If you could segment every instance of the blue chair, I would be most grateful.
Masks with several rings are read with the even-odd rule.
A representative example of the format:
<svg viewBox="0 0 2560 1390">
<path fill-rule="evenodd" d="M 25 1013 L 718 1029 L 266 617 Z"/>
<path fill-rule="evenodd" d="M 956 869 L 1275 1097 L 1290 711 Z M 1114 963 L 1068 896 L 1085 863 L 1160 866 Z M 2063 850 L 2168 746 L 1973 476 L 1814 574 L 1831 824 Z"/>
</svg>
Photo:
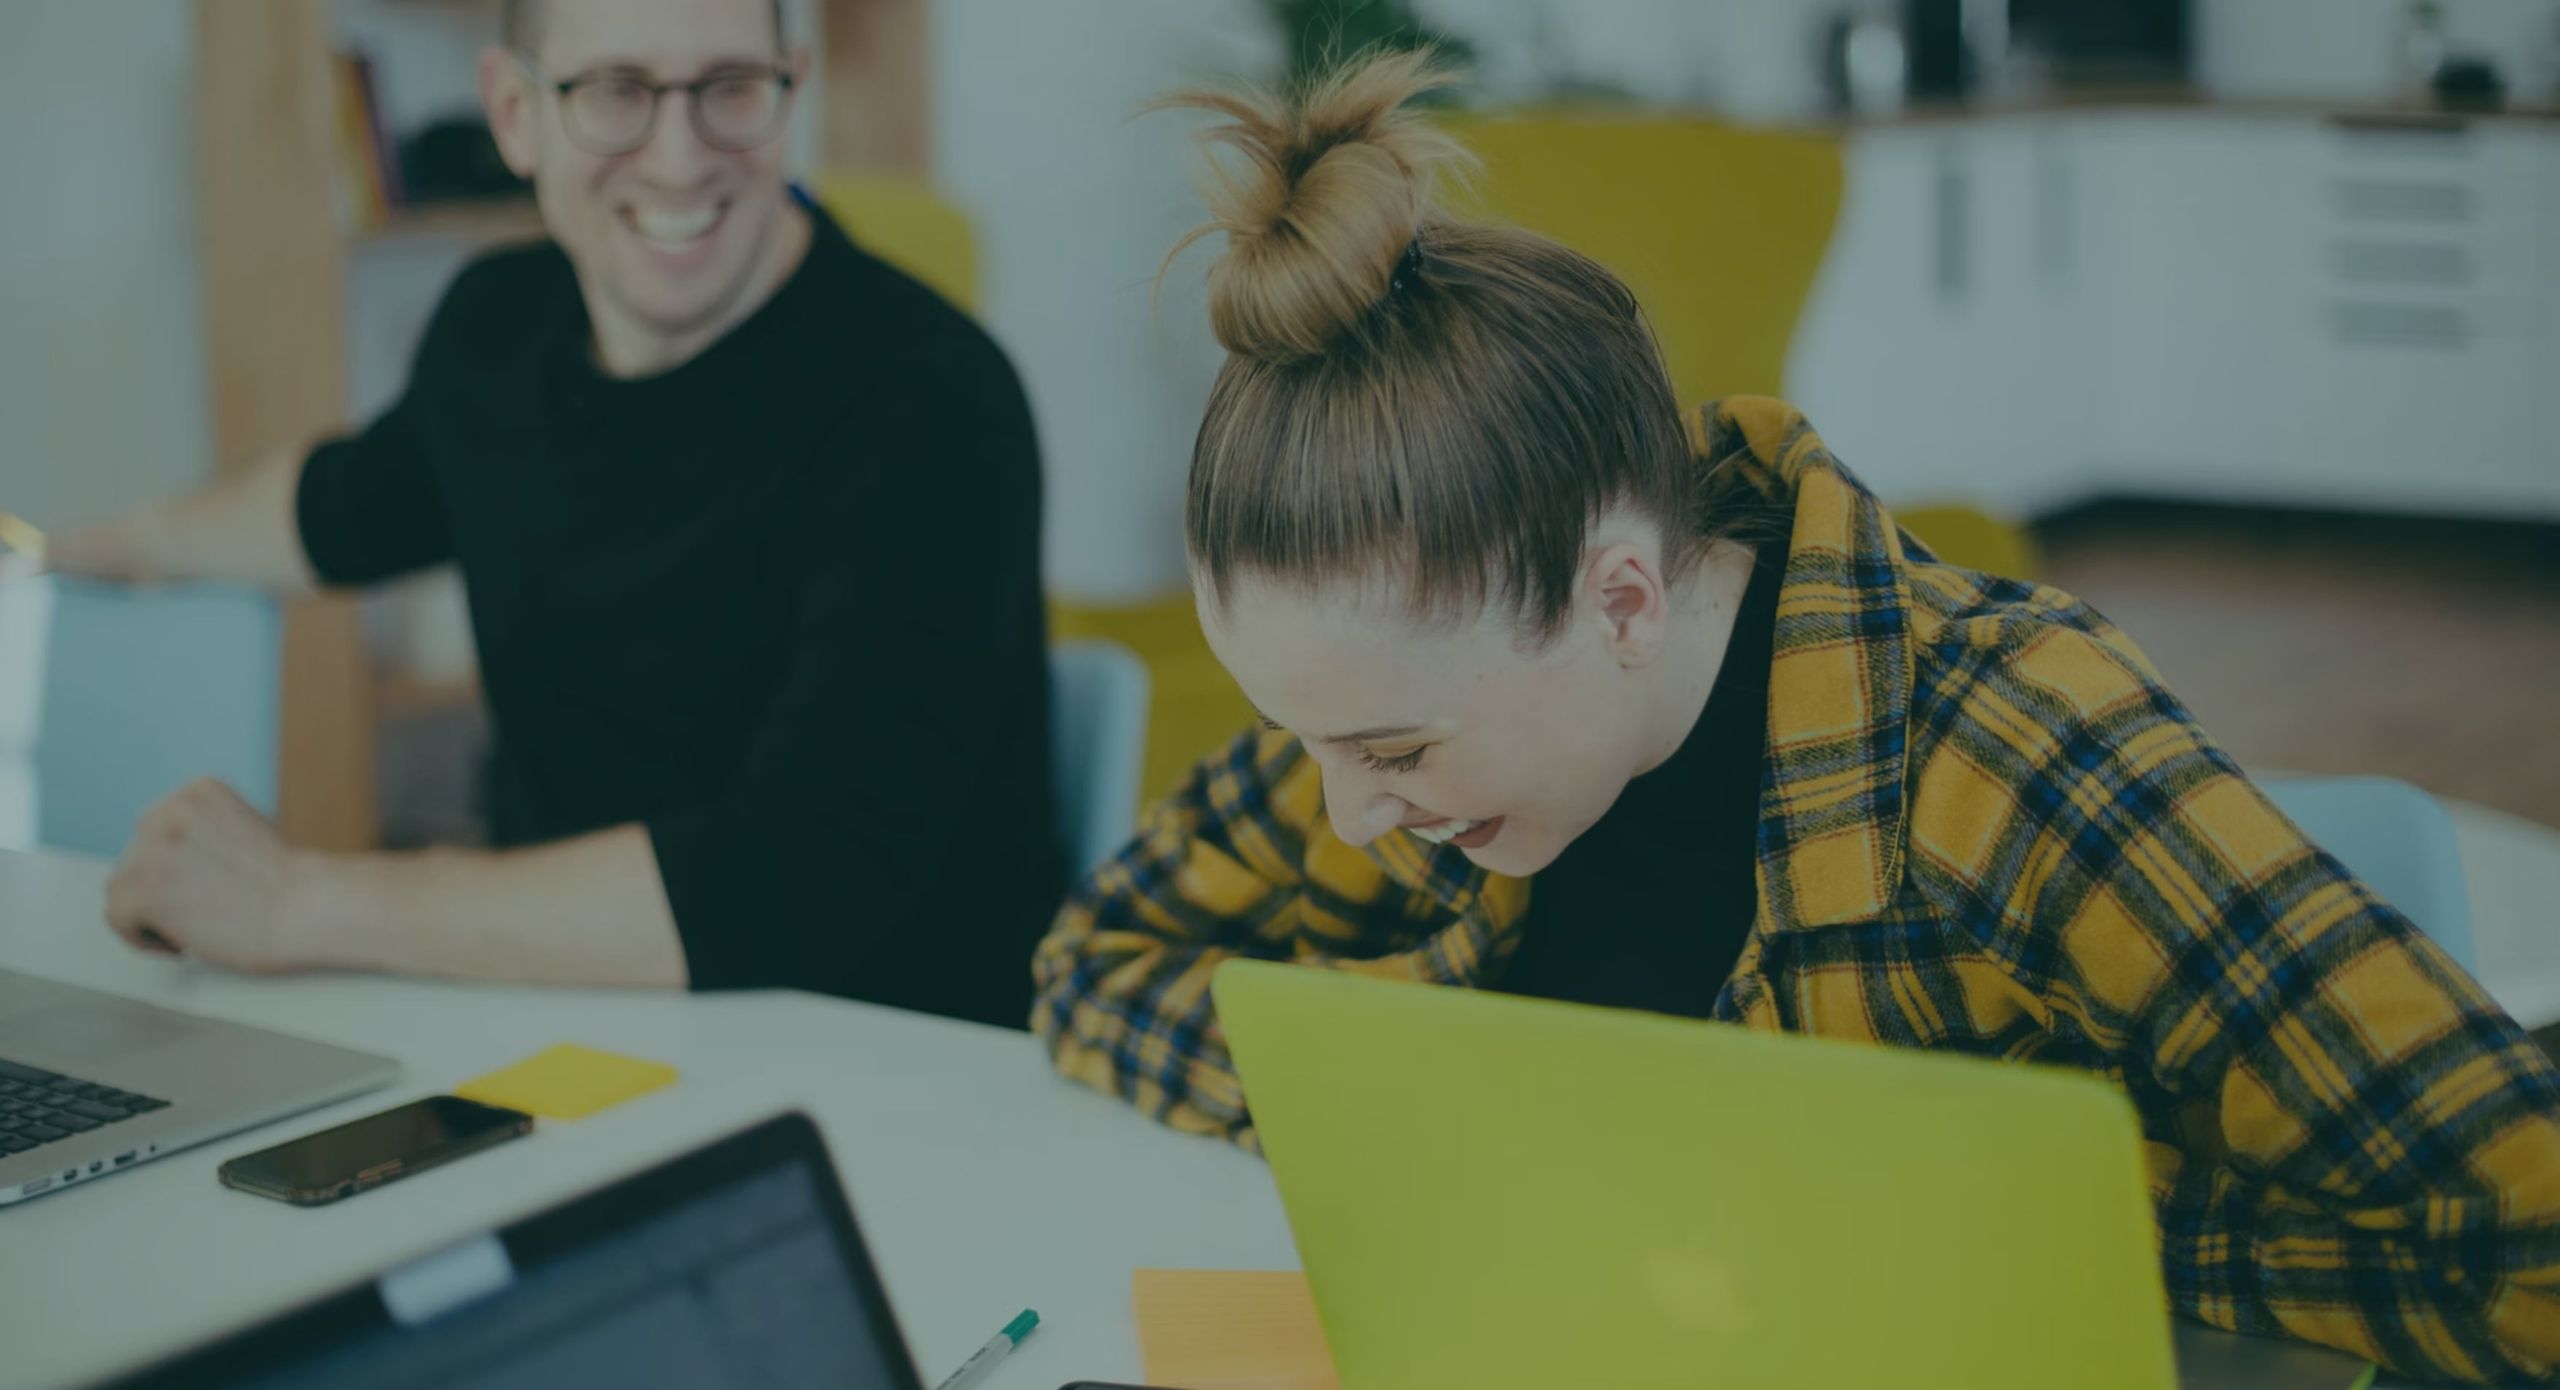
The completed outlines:
<svg viewBox="0 0 2560 1390">
<path fill-rule="evenodd" d="M 2278 778 L 2259 782 L 2272 801 L 2315 843 L 2324 848 L 2429 935 L 2464 971 L 2477 974 L 2468 891 L 2454 823 L 2442 805 L 2414 785 L 2381 776 Z"/>
<path fill-rule="evenodd" d="M 208 588 L 137 590 L 56 579 L 10 581 L 12 621 L 41 623 L 41 637 L 19 636 L 42 655 L 32 727 L 33 841 L 40 846 L 103 857 L 122 853 L 143 810 L 196 777 L 220 777 L 260 810 L 273 814 L 277 794 L 282 621 L 273 601 L 248 591 Z"/>
<path fill-rule="evenodd" d="M 1133 653 L 1117 644 L 1094 639 L 1057 643 L 1052 650 L 1053 757 L 1059 820 L 1074 871 L 1081 877 L 1126 844 L 1135 826 L 1146 753 L 1149 689 L 1147 670 Z"/>
<path fill-rule="evenodd" d="M 49 634 L 52 597 L 50 585 L 29 579 L 0 579 L 0 849 L 25 850 L 34 848 L 34 747 L 41 700 L 45 649 Z"/>
</svg>

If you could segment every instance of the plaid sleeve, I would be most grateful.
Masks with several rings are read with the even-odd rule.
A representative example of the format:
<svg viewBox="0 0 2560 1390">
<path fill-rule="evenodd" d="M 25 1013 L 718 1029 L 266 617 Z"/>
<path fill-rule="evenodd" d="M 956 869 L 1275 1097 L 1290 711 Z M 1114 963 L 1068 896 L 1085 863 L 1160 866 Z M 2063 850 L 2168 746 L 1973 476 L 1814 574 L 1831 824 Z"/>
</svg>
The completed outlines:
<svg viewBox="0 0 2560 1390">
<path fill-rule="evenodd" d="M 1032 1023 L 1062 1074 L 1130 1101 L 1146 1114 L 1177 1129 L 1249 1142 L 1249 1117 L 1209 998 L 1209 976 L 1229 958 L 1286 958 L 1295 929 L 1306 824 L 1322 811 L 1314 767 L 1292 739 L 1251 729 L 1196 767 L 1177 791 L 1149 811 L 1136 838 L 1077 886 L 1033 959 L 1036 995 Z"/>
<path fill-rule="evenodd" d="M 2288 1334 L 2346 1349 L 2403 1372 L 2502 1381 L 2550 1378 L 2560 1360 L 2560 1076 L 2532 1040 L 2411 923 L 2300 834 L 2195 725 L 2127 644 L 2056 624 L 1981 665 L 1918 770 L 1911 829 L 1915 868 L 1931 893 L 2049 1013 L 2051 1030 L 2119 1076 L 2145 1115 L 2167 1292 L 2178 1310 L 2227 1330 Z"/>
<path fill-rule="evenodd" d="M 1526 883 L 1473 872 L 1460 849 L 1394 836 L 1358 851 L 1334 837 L 1326 823 L 1319 770 L 1294 737 L 1253 729 L 1198 766 L 1176 793 L 1150 811 L 1137 838 L 1077 887 L 1036 954 L 1033 1026 L 1066 1076 L 1123 1098 L 1170 1127 L 1258 1147 L 1243 1093 L 1213 1011 L 1208 982 L 1218 965 L 1231 958 L 1277 959 L 1391 980 L 1476 985 L 1506 957 L 1526 903 Z"/>
</svg>

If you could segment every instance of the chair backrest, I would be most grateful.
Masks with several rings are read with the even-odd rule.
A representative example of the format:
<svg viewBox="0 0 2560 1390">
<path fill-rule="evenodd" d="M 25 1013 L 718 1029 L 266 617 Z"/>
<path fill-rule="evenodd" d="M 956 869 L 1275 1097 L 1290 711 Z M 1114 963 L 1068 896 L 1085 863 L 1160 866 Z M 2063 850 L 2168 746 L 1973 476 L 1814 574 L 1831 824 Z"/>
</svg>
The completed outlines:
<svg viewBox="0 0 2560 1390">
<path fill-rule="evenodd" d="M 1147 746 L 1149 683 L 1146 668 L 1132 652 L 1116 644 L 1093 639 L 1058 643 L 1052 650 L 1053 756 L 1060 822 L 1075 872 L 1080 876 L 1123 847 L 1135 827 Z"/>
<path fill-rule="evenodd" d="M 52 579 L 12 581 L 0 624 L 40 624 L 41 633 L 0 638 L 0 651 L 39 651 L 30 752 L 32 827 L 18 827 L 35 845 L 101 856 L 121 853 L 142 811 L 195 777 L 217 776 L 262 810 L 273 813 L 277 786 L 281 616 L 270 599 L 241 590 L 196 588 L 143 591 Z"/>
<path fill-rule="evenodd" d="M 811 192 L 859 245 L 935 290 L 958 309 L 974 314 L 978 307 L 980 269 L 976 237 L 967 216 L 926 183 L 903 175 L 856 171 L 827 171 L 811 179 Z"/>
<path fill-rule="evenodd" d="M 1951 504 L 1893 508 L 1894 519 L 1941 560 L 1953 565 L 2013 580 L 2034 581 L 2040 578 L 2041 566 L 2033 540 L 2022 526 L 2003 520 L 1969 505 Z"/>
<path fill-rule="evenodd" d="M 2315 843 L 2325 849 L 2419 927 L 2467 971 L 2477 974 L 2469 899 L 2455 827 L 2442 805 L 2413 785 L 2384 777 L 2266 778 L 2260 784 L 2273 802 Z"/>
<path fill-rule="evenodd" d="M 1445 124 L 1484 161 L 1471 211 L 1540 233 L 1590 256 L 1617 274 L 1635 293 L 1655 331 L 1681 407 L 1732 394 L 1780 394 L 1787 352 L 1836 225 L 1846 177 L 1838 141 L 1827 136 L 1752 129 L 1705 118 L 1556 112 L 1453 118 Z"/>
</svg>

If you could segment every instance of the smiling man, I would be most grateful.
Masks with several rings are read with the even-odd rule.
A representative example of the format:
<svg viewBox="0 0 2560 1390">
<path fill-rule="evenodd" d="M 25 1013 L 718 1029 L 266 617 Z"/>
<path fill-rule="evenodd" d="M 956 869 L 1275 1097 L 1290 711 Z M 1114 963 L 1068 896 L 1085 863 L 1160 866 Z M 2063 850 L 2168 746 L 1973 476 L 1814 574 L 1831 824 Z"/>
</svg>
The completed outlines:
<svg viewBox="0 0 2560 1390">
<path fill-rule="evenodd" d="M 488 255 L 458 276 L 425 335 L 404 397 L 357 435 L 278 454 L 227 483 L 56 541 L 54 564 L 96 578 L 259 581 L 281 591 L 366 584 L 456 560 L 467 584 L 496 745 L 490 774 L 494 851 L 329 857 L 287 847 L 267 821 L 218 784 L 186 788 L 147 816 L 109 892 L 110 926 L 131 941 L 243 969 L 364 968 L 533 982 L 805 987 L 1019 1027 L 1029 1000 L 1026 957 L 1064 885 L 1051 801 L 1036 442 L 1018 383 L 999 349 L 959 312 L 862 251 L 786 182 L 783 137 L 807 55 L 785 45 L 774 0 L 513 0 L 479 74 L 491 125 L 508 163 L 533 181 L 551 243 Z"/>
</svg>

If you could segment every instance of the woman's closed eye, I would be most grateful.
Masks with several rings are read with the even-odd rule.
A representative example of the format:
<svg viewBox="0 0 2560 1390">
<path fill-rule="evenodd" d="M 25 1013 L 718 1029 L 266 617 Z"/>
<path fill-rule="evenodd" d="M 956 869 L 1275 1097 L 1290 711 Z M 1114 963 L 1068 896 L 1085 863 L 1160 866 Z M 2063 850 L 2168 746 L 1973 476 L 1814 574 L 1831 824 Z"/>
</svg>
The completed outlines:
<svg viewBox="0 0 2560 1390">
<path fill-rule="evenodd" d="M 1404 773 L 1412 771 L 1420 766 L 1428 749 L 1428 745 L 1397 754 L 1383 755 L 1365 748 L 1359 749 L 1357 755 L 1364 766 L 1375 771 L 1391 773 Z"/>
<path fill-rule="evenodd" d="M 1389 773 L 1405 773 L 1419 768 L 1430 745 L 1426 744 L 1403 752 L 1382 754 L 1365 747 L 1355 748 L 1355 755 L 1362 764 L 1370 770 Z M 1261 727 L 1276 732 L 1284 731 L 1283 726 L 1257 710 L 1256 715 Z"/>
</svg>

